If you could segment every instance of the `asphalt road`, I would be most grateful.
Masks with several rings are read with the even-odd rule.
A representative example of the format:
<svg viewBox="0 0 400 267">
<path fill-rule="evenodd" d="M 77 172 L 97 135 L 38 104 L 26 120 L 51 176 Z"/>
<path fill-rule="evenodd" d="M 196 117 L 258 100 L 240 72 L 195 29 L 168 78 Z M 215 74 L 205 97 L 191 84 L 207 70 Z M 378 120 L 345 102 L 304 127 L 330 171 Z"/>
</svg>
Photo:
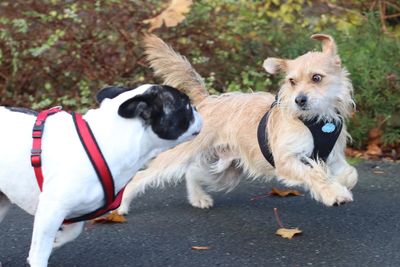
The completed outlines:
<svg viewBox="0 0 400 267">
<path fill-rule="evenodd" d="M 235 190 L 229 194 L 214 193 L 215 207 L 209 210 L 201 210 L 193 208 L 187 203 L 184 185 L 162 189 L 150 190 L 134 202 L 126 224 L 93 225 L 87 224 L 83 233 L 74 241 L 53 252 L 49 266 L 91 266 L 95 267 L 122 266 L 145 266 L 158 267 L 175 266 L 355 266 L 400 266 L 400 165 L 381 162 L 365 162 L 358 165 L 360 179 L 354 191 L 354 202 L 343 206 L 327 208 L 315 202 L 308 196 L 284 198 L 268 197 L 251 202 L 252 197 L 268 192 L 276 183 L 244 182 Z M 0 261 L 3 267 L 25 266 L 25 260 L 28 255 L 33 217 L 14 207 L 0 226 Z M 282 221 L 285 227 L 298 227 L 304 232 L 290 241 L 274 235 L 278 226 L 272 210 L 277 207 Z M 191 246 L 210 246 L 208 250 L 191 250 Z"/>
</svg>

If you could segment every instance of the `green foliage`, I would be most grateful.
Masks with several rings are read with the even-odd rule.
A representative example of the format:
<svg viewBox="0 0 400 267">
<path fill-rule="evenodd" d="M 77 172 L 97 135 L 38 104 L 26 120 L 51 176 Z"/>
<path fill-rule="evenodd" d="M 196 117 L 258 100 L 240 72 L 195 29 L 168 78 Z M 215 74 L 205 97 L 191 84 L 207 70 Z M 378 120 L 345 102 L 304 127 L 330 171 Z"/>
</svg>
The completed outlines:
<svg viewBox="0 0 400 267">
<path fill-rule="evenodd" d="M 172 30 L 175 36 L 180 36 L 177 49 L 194 60 L 201 55 L 208 60 L 195 61 L 196 67 L 207 80 L 207 85 L 211 87 L 213 92 L 247 91 L 275 91 L 279 86 L 279 78 L 267 75 L 261 66 L 264 59 L 268 57 L 294 58 L 308 51 L 320 48 L 320 43 L 310 40 L 309 36 L 317 31 L 333 35 L 337 41 L 344 66 L 348 67 L 355 90 L 355 98 L 358 110 L 350 122 L 349 130 L 354 140 L 353 145 L 358 148 L 366 147 L 369 131 L 373 128 L 380 127 L 383 131 L 382 141 L 387 144 L 400 143 L 400 86 L 399 82 L 400 72 L 399 40 L 384 34 L 381 29 L 379 18 L 374 14 L 362 15 L 362 11 L 346 8 L 336 9 L 329 13 L 329 7 L 317 2 L 305 1 L 236 1 L 234 6 L 230 0 L 224 1 L 202 1 L 194 7 L 186 23 Z M 201 38 L 193 35 L 196 30 L 202 33 Z M 214 29 L 209 32 L 208 27 Z M 183 44 L 180 48 L 179 43 Z"/>
<path fill-rule="evenodd" d="M 92 97 L 93 93 L 106 84 L 132 84 L 144 77 L 144 68 L 138 68 L 137 63 L 140 57 L 139 35 L 146 31 L 142 20 L 152 15 L 152 11 L 156 1 L 120 1 L 116 0 L 90 1 L 70 1 L 48 0 L 41 1 L 27 0 L 0 1 L 0 100 L 2 105 L 9 105 L 30 106 L 37 109 L 61 103 L 67 108 L 76 109 L 85 109 L 95 104 Z"/>
<path fill-rule="evenodd" d="M 371 128 L 380 127 L 383 131 L 382 141 L 386 144 L 392 144 L 400 141 L 400 56 L 398 52 L 400 49 L 400 42 L 380 33 L 379 25 L 374 17 L 369 17 L 368 22 L 352 31 L 348 36 L 343 36 L 339 39 L 341 43 L 340 49 L 343 62 L 350 72 L 355 91 L 355 99 L 358 111 L 352 120 L 350 125 L 350 129 L 357 147 L 362 146 L 365 141 L 368 132 Z"/>
<path fill-rule="evenodd" d="M 332 34 L 337 41 L 343 62 L 350 72 L 353 81 L 358 111 L 350 123 L 350 130 L 356 147 L 366 146 L 369 130 L 376 127 L 383 128 L 383 141 L 389 144 L 400 143 L 400 129 L 399 40 L 382 33 L 380 21 L 375 14 L 365 15 L 373 1 L 366 0 L 358 1 L 269 0 L 263 1 L 231 0 L 203 0 L 195 1 L 185 21 L 176 27 L 158 29 L 155 33 L 172 45 L 177 50 L 188 57 L 205 80 L 211 93 L 238 91 L 276 91 L 279 86 L 279 77 L 267 75 L 261 66 L 266 57 L 294 58 L 312 49 L 319 49 L 320 43 L 308 39 L 312 33 L 321 32 Z M 167 2 L 154 0 L 146 1 L 99 0 L 88 1 L 35 0 L 5 0 L 0 2 L 0 100 L 2 105 L 26 106 L 38 109 L 60 104 L 67 108 L 84 111 L 95 104 L 92 97 L 98 89 L 108 84 L 127 86 L 153 82 L 152 72 L 146 67 L 139 41 L 141 34 L 147 32 L 148 26 L 142 21 L 155 16 L 166 7 Z M 392 19 L 386 26 L 392 35 L 398 34 L 399 23 Z"/>
</svg>

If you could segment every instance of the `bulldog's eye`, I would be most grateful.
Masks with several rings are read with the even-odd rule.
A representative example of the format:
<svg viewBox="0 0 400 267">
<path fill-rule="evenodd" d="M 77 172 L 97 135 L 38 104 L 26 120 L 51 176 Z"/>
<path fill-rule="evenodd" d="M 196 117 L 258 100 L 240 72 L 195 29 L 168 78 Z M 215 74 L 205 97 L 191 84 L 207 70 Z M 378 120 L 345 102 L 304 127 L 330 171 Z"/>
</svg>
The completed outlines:
<svg viewBox="0 0 400 267">
<path fill-rule="evenodd" d="M 295 86 L 296 84 L 294 79 L 292 78 L 290 78 L 289 81 L 292 86 Z"/>
<path fill-rule="evenodd" d="M 312 77 L 312 81 L 316 83 L 319 83 L 322 79 L 322 75 L 318 74 L 314 74 Z"/>
</svg>

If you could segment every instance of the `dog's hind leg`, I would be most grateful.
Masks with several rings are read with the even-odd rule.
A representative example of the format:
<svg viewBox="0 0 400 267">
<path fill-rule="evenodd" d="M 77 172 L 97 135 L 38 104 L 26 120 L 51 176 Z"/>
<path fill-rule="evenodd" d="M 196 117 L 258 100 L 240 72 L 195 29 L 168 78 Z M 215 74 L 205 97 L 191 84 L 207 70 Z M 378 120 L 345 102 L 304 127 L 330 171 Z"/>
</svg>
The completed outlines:
<svg viewBox="0 0 400 267">
<path fill-rule="evenodd" d="M 151 186 L 155 187 L 159 187 L 163 186 L 167 183 L 177 183 L 182 179 L 187 171 L 188 167 L 197 153 L 196 149 L 191 148 L 192 143 L 187 142 L 158 155 L 149 165 L 147 169 L 137 172 L 133 179 L 129 182 L 124 191 L 122 202 L 118 210 L 118 214 L 128 214 L 130 202 L 141 193 L 143 193 L 147 187 Z"/>
<path fill-rule="evenodd" d="M 2 222 L 2 221 L 6 215 L 11 205 L 11 203 L 7 197 L 6 195 L 1 192 L 0 193 L 0 222 Z"/>
<path fill-rule="evenodd" d="M 146 170 L 142 171 L 139 171 L 126 186 L 124 191 L 122 200 L 120 206 L 117 211 L 119 215 L 128 214 L 129 210 L 130 202 L 131 204 L 132 200 L 138 196 L 140 192 L 144 192 L 145 189 L 148 182 L 146 181 L 151 180 L 151 177 L 145 175 L 146 171 Z"/>
<path fill-rule="evenodd" d="M 76 222 L 78 223 L 67 224 L 63 224 L 60 228 L 57 233 L 53 244 L 53 248 L 57 248 L 60 247 L 66 243 L 71 241 L 78 237 L 79 235 L 82 231 L 84 224 L 84 222 Z"/>
<path fill-rule="evenodd" d="M 169 167 L 164 166 L 150 167 L 147 169 L 136 173 L 136 174 L 126 187 L 124 191 L 122 200 L 120 206 L 117 211 L 119 215 L 128 214 L 131 202 L 135 198 L 141 193 L 145 191 L 147 187 L 152 186 L 162 186 L 166 183 L 173 181 L 174 182 L 178 182 L 182 178 L 184 173 L 181 171 L 185 169 L 184 165 L 179 168 L 179 166 L 172 166 L 172 163 Z"/>
<path fill-rule="evenodd" d="M 186 174 L 186 186 L 188 195 L 188 199 L 191 205 L 195 207 L 204 209 L 209 208 L 213 206 L 213 200 L 211 196 L 205 192 L 202 186 L 202 178 L 206 179 L 210 177 L 210 173 L 206 170 L 200 166 L 192 165 L 188 170 Z"/>
</svg>

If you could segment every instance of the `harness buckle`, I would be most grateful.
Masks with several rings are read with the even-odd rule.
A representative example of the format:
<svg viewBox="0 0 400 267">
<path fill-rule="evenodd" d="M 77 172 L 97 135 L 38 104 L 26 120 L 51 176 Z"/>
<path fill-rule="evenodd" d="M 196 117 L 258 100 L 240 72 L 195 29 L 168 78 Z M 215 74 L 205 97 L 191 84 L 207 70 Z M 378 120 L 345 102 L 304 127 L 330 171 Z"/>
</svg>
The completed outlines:
<svg viewBox="0 0 400 267">
<path fill-rule="evenodd" d="M 32 138 L 41 138 L 42 136 L 42 135 L 44 128 L 44 122 L 42 121 L 37 121 L 33 127 L 32 136 Z"/>
<path fill-rule="evenodd" d="M 32 167 L 36 167 L 35 168 L 41 167 L 41 156 L 42 150 L 40 149 L 31 149 L 31 163 Z"/>
<path fill-rule="evenodd" d="M 32 150 L 31 148 L 31 156 L 40 156 L 42 152 L 42 150 L 41 149 L 37 149 L 33 148 Z"/>
</svg>

